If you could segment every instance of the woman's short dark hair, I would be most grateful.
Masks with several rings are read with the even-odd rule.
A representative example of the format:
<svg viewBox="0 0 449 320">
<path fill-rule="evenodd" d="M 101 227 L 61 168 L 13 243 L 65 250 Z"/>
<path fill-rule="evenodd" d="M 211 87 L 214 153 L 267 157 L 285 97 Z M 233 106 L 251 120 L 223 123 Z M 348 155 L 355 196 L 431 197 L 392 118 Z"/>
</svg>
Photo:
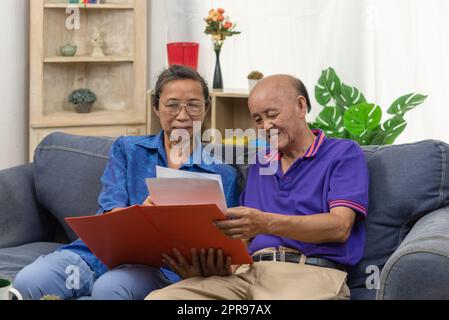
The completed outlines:
<svg viewBox="0 0 449 320">
<path fill-rule="evenodd" d="M 162 72 L 158 78 L 155 89 L 155 98 L 153 101 L 153 106 L 157 111 L 159 108 L 159 104 L 161 95 L 165 85 L 173 81 L 180 80 L 193 80 L 199 82 L 202 86 L 204 98 L 206 103 L 206 107 L 210 107 L 210 94 L 208 86 L 205 80 L 198 72 L 191 68 L 186 66 L 177 65 L 173 65 L 167 69 Z"/>
</svg>

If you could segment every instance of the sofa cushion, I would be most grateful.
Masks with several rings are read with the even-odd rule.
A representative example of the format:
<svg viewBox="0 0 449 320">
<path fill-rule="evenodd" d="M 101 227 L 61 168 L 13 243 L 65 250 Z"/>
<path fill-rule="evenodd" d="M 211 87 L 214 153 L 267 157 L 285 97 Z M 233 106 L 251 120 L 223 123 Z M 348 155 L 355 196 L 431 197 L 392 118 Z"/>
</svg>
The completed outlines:
<svg viewBox="0 0 449 320">
<path fill-rule="evenodd" d="M 419 143 L 391 146 L 366 148 L 365 152 L 370 170 L 370 185 L 369 210 L 366 222 L 366 243 L 364 259 L 354 268 L 349 269 L 349 285 L 351 289 L 365 287 L 365 282 L 371 274 L 367 274 L 367 268 L 374 265 L 381 271 L 387 260 L 399 246 L 417 220 L 428 213 L 449 204 L 449 145 L 436 141 L 424 141 Z"/>
<path fill-rule="evenodd" d="M 108 159 L 109 151 L 115 139 L 95 137 L 85 137 L 56 133 L 50 135 L 43 140 L 36 150 L 34 160 L 34 174 L 37 197 L 41 205 L 47 209 L 60 222 L 67 234 L 70 241 L 76 240 L 77 236 L 66 223 L 64 219 L 68 217 L 76 217 L 96 214 L 99 208 L 98 197 L 101 191 L 101 179 Z"/>
<path fill-rule="evenodd" d="M 46 255 L 56 250 L 62 244 L 55 243 L 37 242 L 18 247 L 12 248 L 0 249 L 0 276 L 13 281 L 18 273 L 26 266 L 32 263 L 39 257 L 42 255 Z"/>
</svg>

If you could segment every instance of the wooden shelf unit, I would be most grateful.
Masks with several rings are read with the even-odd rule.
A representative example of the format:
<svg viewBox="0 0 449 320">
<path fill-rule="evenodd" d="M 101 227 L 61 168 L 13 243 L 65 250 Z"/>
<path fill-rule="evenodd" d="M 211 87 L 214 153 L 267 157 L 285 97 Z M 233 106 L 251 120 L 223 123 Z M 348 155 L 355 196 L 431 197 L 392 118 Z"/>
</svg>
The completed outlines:
<svg viewBox="0 0 449 320">
<path fill-rule="evenodd" d="M 63 0 L 30 0 L 30 6 L 30 161 L 38 143 L 48 134 L 55 131 L 103 136 L 107 134 L 116 137 L 126 134 L 139 135 L 146 135 L 148 125 L 146 96 L 147 86 L 147 0 L 103 0 L 101 4 L 71 4 Z M 88 88 L 98 96 L 91 114 L 78 114 L 67 100 L 72 91 L 81 88 Z M 90 44 L 95 26 L 102 32 L 104 43 L 103 50 L 106 57 L 98 58 L 91 57 L 92 48 Z M 66 29 L 66 21 L 69 17 L 65 9 L 69 7 L 80 7 L 80 30 L 70 30 Z M 64 57 L 60 55 L 59 48 L 68 43 L 77 45 L 78 49 L 75 57 Z"/>
<path fill-rule="evenodd" d="M 248 102 L 249 94 L 248 90 L 230 89 L 226 89 L 224 90 L 214 90 L 211 92 L 212 104 L 211 109 L 206 118 L 203 125 L 203 130 L 212 129 L 217 129 L 221 134 L 223 140 L 225 137 L 225 129 L 241 129 L 244 131 L 254 127 L 248 108 Z M 158 118 L 152 109 L 152 102 L 154 98 L 154 92 L 150 90 L 148 93 L 148 126 L 147 130 L 148 134 L 157 134 L 161 129 Z M 213 136 L 213 139 L 217 142 L 217 137 Z"/>
</svg>

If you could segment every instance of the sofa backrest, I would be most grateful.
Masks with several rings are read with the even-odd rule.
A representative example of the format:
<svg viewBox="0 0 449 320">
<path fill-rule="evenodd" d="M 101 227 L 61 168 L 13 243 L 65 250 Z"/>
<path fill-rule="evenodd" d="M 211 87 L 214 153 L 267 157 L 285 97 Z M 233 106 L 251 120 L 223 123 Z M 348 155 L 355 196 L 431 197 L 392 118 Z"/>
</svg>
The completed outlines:
<svg viewBox="0 0 449 320">
<path fill-rule="evenodd" d="M 34 159 L 34 180 L 38 201 L 44 207 L 59 221 L 67 234 L 69 240 L 73 241 L 77 239 L 76 235 L 63 219 L 69 217 L 76 217 L 96 214 L 99 208 L 98 199 L 102 187 L 100 179 L 103 174 L 114 139 L 107 138 L 85 137 L 56 133 L 45 138 L 36 149 Z"/>
<path fill-rule="evenodd" d="M 366 231 L 366 243 L 364 259 L 355 267 L 349 270 L 349 288 L 359 288 L 364 287 L 368 276 L 373 274 L 373 270 L 381 270 L 387 260 L 398 247 L 413 226 L 415 222 L 428 213 L 449 204 L 449 145 L 436 141 L 423 141 L 418 143 L 380 147 L 369 147 L 364 150 L 367 159 L 370 172 L 370 188 L 368 218 L 365 223 Z"/>
</svg>

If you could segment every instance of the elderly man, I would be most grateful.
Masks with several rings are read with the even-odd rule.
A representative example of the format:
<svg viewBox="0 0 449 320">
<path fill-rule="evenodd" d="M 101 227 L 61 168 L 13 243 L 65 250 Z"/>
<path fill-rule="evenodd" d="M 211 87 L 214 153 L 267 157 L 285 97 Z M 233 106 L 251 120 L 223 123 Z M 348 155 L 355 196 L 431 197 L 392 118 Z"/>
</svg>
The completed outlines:
<svg viewBox="0 0 449 320">
<path fill-rule="evenodd" d="M 278 171 L 273 175 L 261 175 L 260 170 L 265 164 L 257 163 L 249 168 L 246 188 L 240 199 L 241 207 L 232 209 L 227 212 L 229 219 L 223 222 L 217 222 L 217 226 L 224 234 L 235 239 L 249 240 L 249 250 L 255 264 L 242 266 L 218 275 L 202 273 L 196 267 L 196 272 L 180 272 L 192 269 L 178 253 L 177 259 L 166 258 L 168 264 L 181 274 L 186 274 L 185 280 L 151 294 L 148 299 L 164 300 L 169 299 L 244 299 L 268 300 L 276 299 L 349 299 L 350 294 L 346 281 L 345 267 L 354 266 L 362 257 L 364 249 L 364 220 L 367 214 L 369 176 L 365 157 L 358 144 L 349 140 L 327 138 L 322 131 L 309 129 L 305 116 L 310 109 L 310 101 L 306 88 L 300 80 L 286 75 L 277 75 L 262 80 L 253 91 L 249 100 L 249 109 L 257 128 L 272 132 L 272 128 L 278 131 L 278 153 L 270 159 L 278 162 Z"/>
</svg>

